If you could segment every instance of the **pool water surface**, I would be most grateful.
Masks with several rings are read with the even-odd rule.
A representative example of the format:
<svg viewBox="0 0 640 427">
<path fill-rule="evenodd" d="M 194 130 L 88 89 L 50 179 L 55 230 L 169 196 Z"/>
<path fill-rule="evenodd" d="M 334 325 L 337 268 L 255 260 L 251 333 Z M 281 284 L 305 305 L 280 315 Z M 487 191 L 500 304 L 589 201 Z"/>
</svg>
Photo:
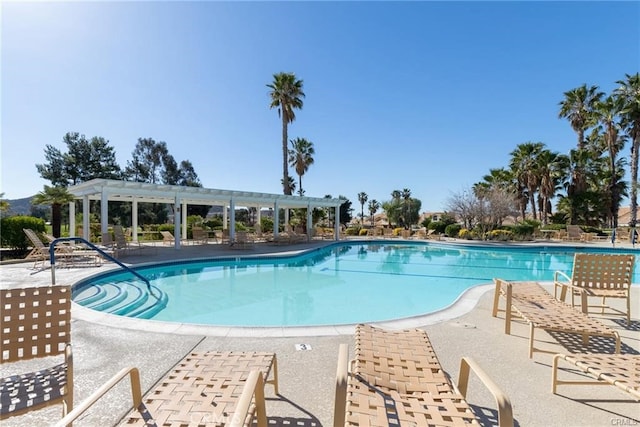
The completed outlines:
<svg viewBox="0 0 640 427">
<path fill-rule="evenodd" d="M 80 283 L 74 289 L 74 301 L 89 308 L 128 316 L 183 323 L 236 326 L 296 326 L 335 325 L 382 321 L 414 316 L 441 310 L 451 305 L 466 290 L 476 285 L 491 283 L 492 279 L 552 281 L 555 270 L 571 273 L 575 248 L 522 247 L 494 248 L 475 246 L 456 246 L 428 243 L 351 242 L 335 244 L 293 257 L 252 257 L 180 262 L 137 268 L 138 272 L 150 280 L 154 291 L 150 298 L 143 282 L 123 271 L 102 275 Z"/>
</svg>

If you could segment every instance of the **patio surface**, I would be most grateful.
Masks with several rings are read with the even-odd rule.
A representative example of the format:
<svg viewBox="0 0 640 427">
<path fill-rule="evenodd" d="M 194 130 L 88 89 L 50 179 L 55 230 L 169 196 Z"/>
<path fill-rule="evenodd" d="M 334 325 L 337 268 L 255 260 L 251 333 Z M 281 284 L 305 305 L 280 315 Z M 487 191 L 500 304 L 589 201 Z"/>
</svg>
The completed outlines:
<svg viewBox="0 0 640 427">
<path fill-rule="evenodd" d="M 334 328 L 226 328 L 202 327 L 133 320 L 99 314 L 74 304 L 72 327 L 75 373 L 75 401 L 77 405 L 124 366 L 136 366 L 140 369 L 143 393 L 150 389 L 167 371 L 192 350 L 270 351 L 277 353 L 281 395 L 276 397 L 267 386 L 267 410 L 271 426 L 329 426 L 333 424 L 334 384 L 339 344 L 346 343 L 353 347 L 353 325 Z M 533 359 L 528 359 L 528 327 L 521 323 L 514 323 L 511 335 L 504 335 L 504 317 L 492 318 L 491 313 L 493 286 L 486 284 L 470 291 L 450 310 L 402 321 L 377 324 L 390 328 L 419 327 L 427 331 L 444 368 L 456 382 L 461 356 L 471 356 L 511 399 L 517 426 L 619 426 L 640 425 L 640 406 L 628 395 L 611 386 L 560 386 L 558 396 L 551 393 L 551 354 L 535 353 Z M 132 264 L 174 259 L 300 251 L 331 243 L 317 241 L 289 246 L 256 245 L 252 250 L 232 251 L 227 247 L 217 244 L 185 246 L 179 251 L 167 246 L 158 246 L 155 254 L 122 257 L 121 261 Z M 126 380 L 75 422 L 75 426 L 118 426 L 130 403 L 129 384 Z M 0 265 L 0 286 L 4 288 L 51 284 L 51 270 L 33 271 L 30 263 Z M 632 286 L 632 324 L 629 328 L 624 321 L 602 318 L 604 323 L 619 331 L 625 353 L 640 353 L 640 287 Z M 2 427 L 50 425 L 60 417 L 60 405 L 2 421 Z M 536 333 L 537 345 L 557 352 L 584 351 L 578 338 L 565 335 L 552 337 L 542 331 Z M 56 269 L 56 283 L 74 283 L 84 277 L 111 269 L 115 265 L 107 263 L 100 267 Z M 495 405 L 490 395 L 477 380 L 471 380 L 468 401 L 476 408 L 491 415 Z M 0 376 L 32 369 L 33 361 L 0 366 Z M 609 342 L 592 338 L 598 349 L 609 347 Z M 584 245 L 610 247 L 608 243 L 589 243 Z M 307 350 L 296 350 L 296 344 L 306 344 Z M 543 241 L 543 245 L 556 245 L 553 241 Z"/>
</svg>

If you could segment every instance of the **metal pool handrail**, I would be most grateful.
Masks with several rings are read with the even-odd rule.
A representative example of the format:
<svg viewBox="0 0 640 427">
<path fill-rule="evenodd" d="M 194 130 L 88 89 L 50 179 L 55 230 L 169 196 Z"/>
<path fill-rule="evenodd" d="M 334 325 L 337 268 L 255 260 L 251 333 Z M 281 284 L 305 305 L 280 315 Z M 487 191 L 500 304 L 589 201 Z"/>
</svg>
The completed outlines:
<svg viewBox="0 0 640 427">
<path fill-rule="evenodd" d="M 51 244 L 49 248 L 52 279 L 52 285 L 55 285 L 55 245 L 59 242 L 72 241 L 76 242 L 77 241 L 84 243 L 92 249 L 96 251 L 107 259 L 115 263 L 140 279 L 146 284 L 150 294 L 157 298 L 153 293 L 151 287 L 149 280 L 136 271 L 127 266 L 92 243 L 80 237 L 70 237 L 66 238 L 56 238 Z"/>
</svg>

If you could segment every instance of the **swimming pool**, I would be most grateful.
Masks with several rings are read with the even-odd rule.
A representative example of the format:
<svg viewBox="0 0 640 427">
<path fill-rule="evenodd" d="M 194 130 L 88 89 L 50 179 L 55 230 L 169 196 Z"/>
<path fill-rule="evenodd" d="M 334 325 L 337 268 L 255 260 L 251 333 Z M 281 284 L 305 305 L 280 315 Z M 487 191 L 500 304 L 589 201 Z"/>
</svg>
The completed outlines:
<svg viewBox="0 0 640 427">
<path fill-rule="evenodd" d="M 211 260 L 182 261 L 135 268 L 151 281 L 153 291 L 150 296 L 144 283 L 122 270 L 93 277 L 74 286 L 74 301 L 86 307 L 119 315 L 164 321 L 196 324 L 238 326 L 308 326 L 350 324 L 362 322 L 376 322 L 409 317 L 437 311 L 449 306 L 466 290 L 476 285 L 490 283 L 494 277 L 515 280 L 551 281 L 556 270 L 570 273 L 576 247 L 501 247 L 467 246 L 426 243 L 372 242 L 340 242 L 297 256 L 236 257 Z M 582 252 L 612 252 L 606 249 L 578 248 Z M 640 282 L 637 271 L 632 282 Z"/>
</svg>

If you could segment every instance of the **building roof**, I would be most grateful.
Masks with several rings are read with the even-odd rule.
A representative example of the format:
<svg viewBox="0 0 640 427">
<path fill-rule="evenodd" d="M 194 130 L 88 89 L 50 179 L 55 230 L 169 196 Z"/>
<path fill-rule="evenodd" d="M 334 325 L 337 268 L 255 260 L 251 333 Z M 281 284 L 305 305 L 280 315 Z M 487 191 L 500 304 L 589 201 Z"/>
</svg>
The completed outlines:
<svg viewBox="0 0 640 427">
<path fill-rule="evenodd" d="M 100 200 L 104 191 L 110 201 L 133 201 L 155 203 L 175 203 L 178 198 L 181 203 L 205 205 L 228 205 L 232 199 L 236 206 L 271 206 L 277 202 L 279 207 L 286 208 L 329 207 L 338 207 L 347 200 L 343 199 L 333 198 L 321 198 L 229 190 L 159 184 L 103 179 L 94 179 L 68 188 L 69 192 L 77 198 L 86 196 L 91 200 Z"/>
</svg>

